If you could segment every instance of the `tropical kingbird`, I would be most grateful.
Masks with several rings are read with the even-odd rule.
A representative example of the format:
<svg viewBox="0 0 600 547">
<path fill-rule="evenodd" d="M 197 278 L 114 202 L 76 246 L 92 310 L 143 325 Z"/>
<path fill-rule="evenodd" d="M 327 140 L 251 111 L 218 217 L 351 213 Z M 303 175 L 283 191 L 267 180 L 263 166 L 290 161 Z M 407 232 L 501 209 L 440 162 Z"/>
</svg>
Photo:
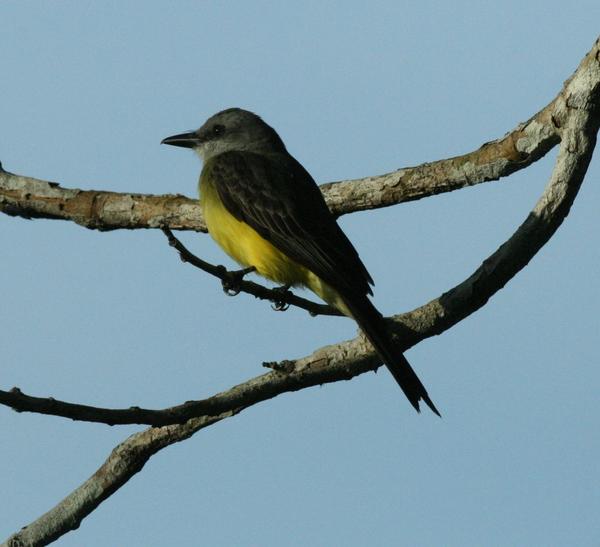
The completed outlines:
<svg viewBox="0 0 600 547">
<path fill-rule="evenodd" d="M 354 247 L 338 225 L 313 178 L 287 150 L 279 135 L 256 114 L 236 107 L 219 112 L 208 119 L 198 130 L 165 138 L 161 143 L 193 149 L 204 160 L 199 182 L 200 204 L 209 233 L 228 255 L 244 267 L 252 267 L 259 275 L 285 286 L 305 286 L 325 301 L 356 321 L 417 411 L 421 399 L 439 415 L 425 388 L 388 333 L 383 317 L 369 300 L 373 281 Z"/>
</svg>

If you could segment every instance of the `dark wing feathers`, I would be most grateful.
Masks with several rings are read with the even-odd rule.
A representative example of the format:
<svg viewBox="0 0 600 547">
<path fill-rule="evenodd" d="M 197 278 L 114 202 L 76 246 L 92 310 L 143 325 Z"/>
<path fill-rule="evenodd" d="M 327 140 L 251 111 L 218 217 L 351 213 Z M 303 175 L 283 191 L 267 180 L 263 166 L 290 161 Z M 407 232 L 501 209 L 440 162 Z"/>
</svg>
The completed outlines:
<svg viewBox="0 0 600 547">
<path fill-rule="evenodd" d="M 208 175 L 215 185 L 223 204 L 232 215 L 248 224 L 262 236 L 295 261 L 309 269 L 330 285 L 343 294 L 372 294 L 370 287 L 372 280 L 354 247 L 339 227 L 327 206 L 318 187 L 308 172 L 290 154 L 262 155 L 247 152 L 227 152 L 209 160 L 204 168 L 209 170 Z"/>
<path fill-rule="evenodd" d="M 406 360 L 390 339 L 383 318 L 365 295 L 372 294 L 369 285 L 372 281 L 358 254 L 329 211 L 318 187 L 306 170 L 291 155 L 279 153 L 267 156 L 244 152 L 227 152 L 209 160 L 204 168 L 213 182 L 226 209 L 237 218 L 245 222 L 288 256 L 314 273 L 340 293 L 351 313 L 388 367 L 413 406 L 418 410 L 421 398 L 439 416 L 438 412 L 426 390 Z"/>
</svg>

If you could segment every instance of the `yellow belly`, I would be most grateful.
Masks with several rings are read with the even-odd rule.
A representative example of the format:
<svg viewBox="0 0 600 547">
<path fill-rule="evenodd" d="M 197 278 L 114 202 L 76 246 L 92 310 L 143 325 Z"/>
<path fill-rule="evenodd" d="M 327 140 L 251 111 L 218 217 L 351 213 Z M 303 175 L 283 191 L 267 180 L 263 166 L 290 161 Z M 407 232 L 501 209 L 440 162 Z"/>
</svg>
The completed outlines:
<svg viewBox="0 0 600 547">
<path fill-rule="evenodd" d="M 258 274 L 277 283 L 293 286 L 305 286 L 314 292 L 325 301 L 337 308 L 344 314 L 349 315 L 345 305 L 337 292 L 308 269 L 294 261 L 261 236 L 247 224 L 237 219 L 227 211 L 220 199 L 214 186 L 202 179 L 200 190 L 200 202 L 204 218 L 211 236 L 227 254 L 243 267 L 253 266 Z"/>
<path fill-rule="evenodd" d="M 203 182 L 201 189 L 201 207 L 210 234 L 229 256 L 244 267 L 253 266 L 258 274 L 278 283 L 292 285 L 301 285 L 305 284 L 308 271 L 280 251 L 274 246 L 263 238 L 247 224 L 238 220 L 226 210 L 213 186 Z"/>
</svg>

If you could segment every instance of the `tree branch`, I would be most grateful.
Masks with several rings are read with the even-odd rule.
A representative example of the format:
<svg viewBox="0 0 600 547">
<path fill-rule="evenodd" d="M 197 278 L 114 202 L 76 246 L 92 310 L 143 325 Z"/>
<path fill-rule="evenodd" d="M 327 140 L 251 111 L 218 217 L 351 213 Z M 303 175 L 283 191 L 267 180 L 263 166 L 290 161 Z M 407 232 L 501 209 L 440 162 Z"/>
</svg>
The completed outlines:
<svg viewBox="0 0 600 547">
<path fill-rule="evenodd" d="M 390 323 L 402 349 L 406 349 L 426 338 L 443 332 L 481 307 L 521 269 L 526 265 L 553 234 L 566 216 L 581 184 L 593 151 L 600 118 L 600 69 L 598 59 L 599 41 L 586 57 L 554 103 L 556 108 L 550 113 L 563 139 L 550 181 L 532 212 L 518 230 L 466 280 L 438 298 L 411 312 L 395 316 Z M 34 411 L 81 420 L 102 422 L 110 425 L 135 423 L 157 425 L 180 423 L 193 417 L 211 416 L 266 400 L 282 393 L 349 378 L 379 367 L 380 363 L 369 344 L 360 336 L 353 340 L 325 347 L 302 359 L 284 362 L 284 372 L 276 371 L 254 378 L 227 391 L 204 400 L 190 402 L 161 410 L 142 409 L 137 407 L 126 409 L 106 409 L 26 396 L 18 390 L 0 391 L 0 402 L 21 411 Z"/>
<path fill-rule="evenodd" d="M 391 324 L 405 349 L 426 336 L 439 334 L 482 306 L 519 271 L 523 268 L 556 231 L 568 213 L 582 182 L 593 153 L 600 121 L 600 40 L 593 47 L 553 104 L 552 111 L 548 113 L 561 140 L 561 146 L 551 178 L 536 206 L 519 229 L 466 280 L 440 297 L 410 313 L 393 317 Z M 132 436 L 114 450 L 105 463 L 92 477 L 49 512 L 7 540 L 4 545 L 44 545 L 76 527 L 89 513 L 141 469 L 149 457 L 170 444 L 184 440 L 200 429 L 239 412 L 254 402 L 272 397 L 280 392 L 297 390 L 307 386 L 351 377 L 378 366 L 377 358 L 362 336 L 352 340 L 321 349 L 309 356 L 290 363 L 286 373 L 272 372 L 249 381 L 228 391 L 197 403 L 206 405 L 204 410 L 214 415 L 195 418 L 183 424 L 150 429 Z M 279 392 L 272 392 L 277 385 Z"/>
<path fill-rule="evenodd" d="M 288 290 L 284 291 L 278 288 L 270 289 L 262 285 L 242 279 L 236 281 L 236 293 L 244 292 L 263 300 L 268 300 L 272 302 L 274 311 L 285 311 L 290 304 L 307 311 L 313 316 L 319 315 L 342 316 L 340 312 L 329 305 L 316 303 L 298 296 Z M 190 264 L 218 278 L 224 283 L 229 283 L 234 272 L 227 271 L 224 266 L 216 266 L 201 259 L 190 252 L 173 234 L 170 229 L 162 227 L 162 230 L 167 237 L 170 245 L 178 251 L 182 261 Z"/>
<path fill-rule="evenodd" d="M 322 184 L 321 189 L 330 208 L 338 216 L 352 212 L 379 208 L 451 191 L 502 178 L 528 166 L 542 157 L 559 142 L 560 131 L 552 114 L 560 95 L 530 119 L 519 125 L 504 137 L 487 143 L 467 154 L 377 176 Z M 159 228 L 164 227 L 180 230 L 207 231 L 198 202 L 181 195 L 149 195 L 63 188 L 57 183 L 16 175 L 3 170 L 0 163 L 0 212 L 29 219 L 38 218 L 70 220 L 86 228 L 105 231 L 119 229 Z"/>
<path fill-rule="evenodd" d="M 564 123 L 563 141 L 551 179 L 535 208 L 514 235 L 491 256 L 465 281 L 440 297 L 410 313 L 394 317 L 394 322 L 403 350 L 427 337 L 441 333 L 481 307 L 521 269 L 551 237 L 566 216 L 581 184 L 592 154 L 599 122 L 598 114 L 598 83 L 587 98 L 574 85 L 558 104 L 553 116 Z M 259 402 L 283 393 L 351 377 L 378 367 L 377 359 L 370 348 L 354 348 L 359 339 L 324 348 L 303 359 L 288 364 L 285 373 L 273 372 L 260 376 L 215 396 L 162 410 L 134 409 L 104 409 L 28 397 L 18 392 L 2 392 L 0 402 L 7 403 L 19 410 L 32 410 L 79 419 L 109 423 L 144 423 L 157 425 L 184 421 L 195 416 L 210 416 Z"/>
<path fill-rule="evenodd" d="M 199 430 L 235 414 L 234 411 L 210 418 L 199 418 L 182 425 L 153 428 L 134 434 L 113 449 L 108 458 L 96 472 L 52 509 L 7 539 L 0 547 L 35 547 L 49 544 L 68 532 L 78 528 L 82 520 L 142 469 L 151 456 L 169 445 L 185 440 Z"/>
</svg>

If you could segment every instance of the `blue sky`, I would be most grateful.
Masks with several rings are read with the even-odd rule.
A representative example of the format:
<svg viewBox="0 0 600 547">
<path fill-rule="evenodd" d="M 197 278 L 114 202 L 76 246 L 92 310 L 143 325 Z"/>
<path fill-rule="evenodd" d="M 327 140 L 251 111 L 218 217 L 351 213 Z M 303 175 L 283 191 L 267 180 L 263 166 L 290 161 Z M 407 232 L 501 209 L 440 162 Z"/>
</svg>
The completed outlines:
<svg viewBox="0 0 600 547">
<path fill-rule="evenodd" d="M 600 485 L 598 306 L 600 165 L 596 157 L 568 219 L 535 259 L 483 309 L 443 335 L 420 344 L 407 354 L 444 417 L 414 413 L 386 371 L 281 397 L 255 407 L 155 456 L 144 469 L 58 545 L 346 546 L 595 545 L 599 537 Z M 190 152 L 158 145 L 163 137 L 197 127 L 214 112 L 232 105 L 252 109 L 277 129 L 291 151 L 320 182 L 371 175 L 467 152 L 504 134 L 550 101 L 595 41 L 600 13 L 598 1 L 560 2 L 303 2 L 79 2 L 6 1 L 1 3 L 0 63 L 3 81 L 0 105 L 0 158 L 6 170 L 82 188 L 194 195 L 200 163 Z M 2 389 L 19 386 L 27 393 L 98 405 L 161 407 L 209 395 L 263 372 L 261 362 L 302 356 L 323 345 L 355 336 L 356 326 L 345 318 L 312 318 L 297 309 L 281 314 L 247 296 L 225 297 L 216 282 L 180 262 L 158 231 L 97 233 L 59 221 L 28 221 L 0 215 Z M 534 204 L 552 170 L 553 155 L 502 181 L 383 210 L 346 216 L 340 221 L 375 279 L 375 302 L 386 315 L 412 309 L 464 279 L 515 230 Z M 0 508 L 1 539 L 42 514 L 95 471 L 114 446 L 139 427 L 115 428 L 0 410 L 0 467 L 5 501 Z M 211 261 L 229 263 L 206 235 L 185 234 L 181 237 L 195 252 Z"/>
</svg>

